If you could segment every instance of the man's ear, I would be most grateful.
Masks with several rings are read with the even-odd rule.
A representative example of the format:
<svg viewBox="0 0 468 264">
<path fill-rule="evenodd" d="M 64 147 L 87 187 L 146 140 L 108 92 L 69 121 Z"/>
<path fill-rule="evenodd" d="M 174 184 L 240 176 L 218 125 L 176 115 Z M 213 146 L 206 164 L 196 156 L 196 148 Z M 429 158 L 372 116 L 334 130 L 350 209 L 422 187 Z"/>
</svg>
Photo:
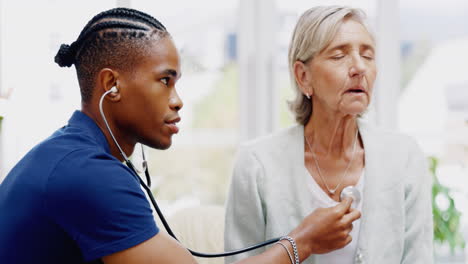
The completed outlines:
<svg viewBox="0 0 468 264">
<path fill-rule="evenodd" d="M 100 95 L 101 95 L 107 91 L 111 90 L 115 86 L 117 91 L 109 93 L 106 97 L 107 100 L 116 101 L 114 102 L 120 101 L 121 97 L 120 88 L 118 85 L 118 81 L 119 73 L 109 68 L 102 68 L 98 74 L 97 78 L 98 90 Z"/>
<path fill-rule="evenodd" d="M 311 84 L 311 75 L 307 65 L 301 61 L 296 61 L 293 66 L 294 77 L 298 86 L 304 95 L 312 96 L 313 92 L 313 90 Z"/>
</svg>

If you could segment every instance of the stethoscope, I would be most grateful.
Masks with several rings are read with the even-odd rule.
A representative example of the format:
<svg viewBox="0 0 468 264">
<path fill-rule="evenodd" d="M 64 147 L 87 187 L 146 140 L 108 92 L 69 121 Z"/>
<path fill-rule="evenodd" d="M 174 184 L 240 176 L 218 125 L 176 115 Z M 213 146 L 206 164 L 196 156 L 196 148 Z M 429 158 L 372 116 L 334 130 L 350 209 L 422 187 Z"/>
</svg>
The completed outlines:
<svg viewBox="0 0 468 264">
<path fill-rule="evenodd" d="M 116 139 L 110 127 L 104 114 L 103 108 L 102 106 L 103 100 L 107 94 L 116 92 L 119 90 L 114 86 L 102 95 L 99 102 L 99 108 L 101 116 L 111 136 L 126 164 L 131 170 L 149 197 L 151 202 L 168 234 L 175 239 L 180 242 L 171 229 L 157 203 L 150 189 L 151 183 L 151 178 L 149 172 L 148 165 L 144 153 L 143 145 L 141 144 L 144 174 L 145 174 L 147 183 L 142 180 L 133 164 L 121 148 Z M 281 237 L 277 237 L 242 249 L 219 253 L 203 253 L 192 250 L 188 248 L 186 249 L 194 256 L 206 258 L 213 258 L 231 256 L 254 250 L 274 243 L 279 241 Z M 342 191 L 340 195 L 341 200 L 349 196 L 349 197 L 353 198 L 353 204 L 359 204 L 361 197 L 360 192 L 353 186 L 347 186 Z"/>
</svg>

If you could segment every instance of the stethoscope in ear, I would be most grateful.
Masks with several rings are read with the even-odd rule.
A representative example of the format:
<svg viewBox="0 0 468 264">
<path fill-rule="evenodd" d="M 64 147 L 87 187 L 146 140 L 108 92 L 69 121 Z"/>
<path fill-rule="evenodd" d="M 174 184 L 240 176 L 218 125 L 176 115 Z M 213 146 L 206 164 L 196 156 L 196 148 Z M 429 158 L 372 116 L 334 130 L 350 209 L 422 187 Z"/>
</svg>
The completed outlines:
<svg viewBox="0 0 468 264">
<path fill-rule="evenodd" d="M 121 148 L 113 134 L 111 129 L 104 114 L 103 108 L 102 106 L 103 100 L 108 93 L 115 93 L 119 90 L 114 86 L 103 94 L 99 102 L 99 108 L 101 116 L 111 136 L 126 164 L 131 170 L 141 185 L 145 190 L 151 202 L 168 234 L 178 241 L 180 242 L 171 229 L 159 207 L 151 191 L 150 187 L 151 183 L 148 166 L 144 153 L 143 145 L 141 145 L 144 172 L 147 180 L 147 184 L 142 180 L 133 164 L 126 155 Z M 219 253 L 202 253 L 186 248 L 194 256 L 206 258 L 213 258 L 231 256 L 254 250 L 274 243 L 279 241 L 281 237 L 278 237 L 242 249 Z M 349 196 L 353 198 L 353 203 L 358 204 L 361 198 L 359 191 L 354 186 L 348 186 L 343 189 L 340 196 L 341 200 Z"/>
<path fill-rule="evenodd" d="M 108 123 L 103 110 L 102 104 L 105 97 L 110 93 L 115 93 L 119 90 L 114 86 L 109 90 L 104 93 L 101 97 L 99 103 L 99 108 L 101 116 L 111 136 L 126 164 L 131 170 L 136 177 L 140 184 L 144 189 L 149 197 L 152 204 L 158 215 L 168 234 L 178 241 L 179 241 L 175 235 L 167 222 L 156 201 L 151 191 L 150 187 L 151 183 L 148 166 L 145 157 L 144 152 L 143 145 L 141 145 L 144 172 L 146 177 L 147 183 L 144 182 L 139 175 L 136 168 L 127 156 L 123 151 L 117 141 Z M 280 240 L 280 237 L 271 239 L 258 244 L 254 245 L 241 249 L 227 252 L 219 253 L 201 253 L 187 248 L 191 254 L 198 257 L 209 258 L 223 257 L 235 255 L 239 254 L 272 244 Z"/>
</svg>

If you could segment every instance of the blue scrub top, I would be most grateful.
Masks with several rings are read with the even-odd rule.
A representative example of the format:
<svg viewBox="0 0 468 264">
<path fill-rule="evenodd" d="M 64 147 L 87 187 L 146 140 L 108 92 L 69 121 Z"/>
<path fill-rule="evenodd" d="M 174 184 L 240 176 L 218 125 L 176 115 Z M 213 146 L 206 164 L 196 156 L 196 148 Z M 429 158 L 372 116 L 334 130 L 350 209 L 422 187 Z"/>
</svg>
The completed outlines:
<svg viewBox="0 0 468 264">
<path fill-rule="evenodd" d="M 130 248 L 156 235 L 160 231 L 155 223 L 150 206 L 136 178 L 128 168 L 111 155 L 109 146 L 103 133 L 93 120 L 80 111 L 76 111 L 69 121 L 68 125 L 58 130 L 50 137 L 32 149 L 11 171 L 0 186 L 0 263 L 11 264 L 45 264 L 82 263 L 99 259 L 104 256 Z"/>
</svg>

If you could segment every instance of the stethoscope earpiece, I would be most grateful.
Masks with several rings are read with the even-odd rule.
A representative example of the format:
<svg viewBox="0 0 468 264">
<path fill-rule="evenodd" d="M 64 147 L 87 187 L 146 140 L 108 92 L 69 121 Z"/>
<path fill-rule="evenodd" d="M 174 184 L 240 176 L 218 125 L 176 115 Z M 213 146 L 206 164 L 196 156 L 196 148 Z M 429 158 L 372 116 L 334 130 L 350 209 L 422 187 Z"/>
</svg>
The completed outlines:
<svg viewBox="0 0 468 264">
<path fill-rule="evenodd" d="M 115 86 L 114 86 L 110 89 L 110 93 L 117 93 L 118 91 L 117 87 Z"/>
</svg>

